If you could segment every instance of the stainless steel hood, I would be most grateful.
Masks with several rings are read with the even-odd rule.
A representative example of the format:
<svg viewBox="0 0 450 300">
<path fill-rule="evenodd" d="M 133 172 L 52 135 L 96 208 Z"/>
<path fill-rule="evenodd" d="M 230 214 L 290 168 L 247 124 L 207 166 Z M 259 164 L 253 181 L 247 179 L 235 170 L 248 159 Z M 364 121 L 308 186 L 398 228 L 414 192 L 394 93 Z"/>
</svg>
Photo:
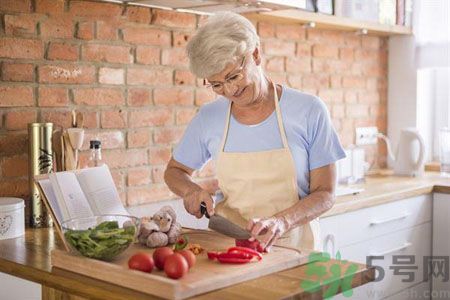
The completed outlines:
<svg viewBox="0 0 450 300">
<path fill-rule="evenodd" d="M 106 2 L 125 3 L 131 5 L 135 5 L 151 7 L 163 9 L 176 10 L 182 12 L 187 12 L 199 14 L 211 14 L 220 11 L 231 11 L 239 13 L 265 12 L 293 8 L 304 8 L 306 0 L 223 0 L 100 0 Z"/>
</svg>

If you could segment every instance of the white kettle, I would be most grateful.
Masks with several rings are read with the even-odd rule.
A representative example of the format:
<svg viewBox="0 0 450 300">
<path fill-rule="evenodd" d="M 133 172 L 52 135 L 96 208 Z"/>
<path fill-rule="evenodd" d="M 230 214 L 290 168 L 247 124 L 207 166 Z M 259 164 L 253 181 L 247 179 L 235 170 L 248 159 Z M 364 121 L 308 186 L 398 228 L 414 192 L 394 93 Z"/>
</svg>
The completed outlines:
<svg viewBox="0 0 450 300">
<path fill-rule="evenodd" d="M 405 128 L 401 130 L 400 138 L 397 150 L 396 156 L 394 157 L 391 147 L 389 139 L 384 136 L 380 137 L 386 141 L 389 158 L 393 161 L 394 165 L 394 173 L 398 175 L 416 176 L 420 176 L 424 170 L 425 152 L 425 146 L 424 141 L 422 137 L 416 128 Z M 419 144 L 419 151 L 418 156 L 414 142 L 416 139 Z"/>
</svg>

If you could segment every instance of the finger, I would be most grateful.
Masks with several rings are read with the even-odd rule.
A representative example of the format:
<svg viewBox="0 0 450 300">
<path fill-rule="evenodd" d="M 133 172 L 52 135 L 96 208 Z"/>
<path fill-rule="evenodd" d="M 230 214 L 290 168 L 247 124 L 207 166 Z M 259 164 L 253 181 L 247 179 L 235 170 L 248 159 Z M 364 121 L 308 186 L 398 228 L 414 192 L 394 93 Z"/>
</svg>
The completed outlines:
<svg viewBox="0 0 450 300">
<path fill-rule="evenodd" d="M 254 225 L 251 231 L 251 234 L 255 239 L 259 234 L 265 227 L 267 223 L 266 221 L 262 220 L 260 220 Z"/>
<path fill-rule="evenodd" d="M 279 238 L 280 237 L 280 233 L 281 232 L 277 231 L 267 245 L 266 248 L 266 249 L 269 253 L 272 247 L 276 242 Z"/>
<path fill-rule="evenodd" d="M 210 216 L 214 215 L 214 202 L 211 196 L 208 195 L 208 197 L 204 202 L 206 203 L 207 211 L 209 215 Z"/>
<path fill-rule="evenodd" d="M 254 225 L 259 221 L 260 221 L 260 218 L 255 218 L 251 219 L 248 221 L 246 229 L 249 231 L 251 231 Z"/>
<path fill-rule="evenodd" d="M 260 243 L 263 248 L 267 248 L 266 247 L 273 238 L 276 232 L 276 228 L 275 230 L 274 226 L 272 226 L 268 228 L 267 232 L 262 238 Z"/>
</svg>

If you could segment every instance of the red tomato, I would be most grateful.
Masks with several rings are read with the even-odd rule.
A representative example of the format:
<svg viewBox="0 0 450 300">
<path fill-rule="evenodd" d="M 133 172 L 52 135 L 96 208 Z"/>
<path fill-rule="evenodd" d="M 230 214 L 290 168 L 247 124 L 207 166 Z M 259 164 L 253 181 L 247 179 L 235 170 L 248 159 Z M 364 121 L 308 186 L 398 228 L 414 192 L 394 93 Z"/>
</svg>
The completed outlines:
<svg viewBox="0 0 450 300">
<path fill-rule="evenodd" d="M 172 249 L 168 247 L 160 247 L 155 250 L 153 254 L 153 258 L 156 266 L 159 270 L 163 270 L 166 258 L 174 253 Z"/>
<path fill-rule="evenodd" d="M 196 261 L 196 257 L 192 251 L 188 250 L 181 250 L 176 252 L 177 253 L 181 254 L 186 260 L 188 264 L 189 268 L 189 269 L 193 267 L 195 265 Z"/>
<path fill-rule="evenodd" d="M 185 275 L 188 271 L 189 267 L 188 263 L 184 257 L 180 254 L 179 253 L 175 253 L 167 257 L 164 266 L 164 270 L 168 277 L 175 279 L 178 279 Z"/>
<path fill-rule="evenodd" d="M 130 269 L 132 269 L 150 273 L 153 269 L 154 265 L 154 261 L 151 255 L 152 254 L 140 252 L 142 253 L 137 253 L 131 257 L 128 261 L 128 265 Z"/>
</svg>

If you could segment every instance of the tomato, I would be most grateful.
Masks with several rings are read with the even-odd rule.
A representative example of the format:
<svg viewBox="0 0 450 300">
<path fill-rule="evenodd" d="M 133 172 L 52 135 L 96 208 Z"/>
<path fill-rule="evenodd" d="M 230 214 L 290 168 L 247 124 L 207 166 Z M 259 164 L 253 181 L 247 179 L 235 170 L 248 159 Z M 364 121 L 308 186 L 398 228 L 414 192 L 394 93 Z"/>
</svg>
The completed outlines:
<svg viewBox="0 0 450 300">
<path fill-rule="evenodd" d="M 128 261 L 128 265 L 130 269 L 132 269 L 150 273 L 153 269 L 154 265 L 154 261 L 152 257 L 149 253 L 140 252 L 133 255 Z"/>
<path fill-rule="evenodd" d="M 186 260 L 188 263 L 189 269 L 193 267 L 195 265 L 196 261 L 196 257 L 192 251 L 188 250 L 182 250 L 175 252 L 181 254 Z"/>
<path fill-rule="evenodd" d="M 164 270 L 164 266 L 166 258 L 174 253 L 172 249 L 168 247 L 160 247 L 155 250 L 153 254 L 153 258 L 156 266 L 159 270 Z"/>
<path fill-rule="evenodd" d="M 164 270 L 168 277 L 175 279 L 178 279 L 185 275 L 188 271 L 189 267 L 187 260 L 182 255 L 178 253 L 175 253 L 167 257 L 164 266 Z"/>
</svg>

